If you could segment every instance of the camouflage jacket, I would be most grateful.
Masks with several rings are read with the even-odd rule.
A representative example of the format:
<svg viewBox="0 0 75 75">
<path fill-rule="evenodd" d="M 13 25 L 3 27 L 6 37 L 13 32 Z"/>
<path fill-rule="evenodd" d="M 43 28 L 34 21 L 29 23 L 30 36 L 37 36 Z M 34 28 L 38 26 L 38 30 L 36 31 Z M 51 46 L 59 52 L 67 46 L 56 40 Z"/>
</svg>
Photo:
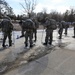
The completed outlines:
<svg viewBox="0 0 75 75">
<path fill-rule="evenodd" d="M 1 23 L 1 27 L 3 32 L 12 32 L 13 28 L 13 25 L 10 20 L 6 19 L 4 19 Z"/>
</svg>

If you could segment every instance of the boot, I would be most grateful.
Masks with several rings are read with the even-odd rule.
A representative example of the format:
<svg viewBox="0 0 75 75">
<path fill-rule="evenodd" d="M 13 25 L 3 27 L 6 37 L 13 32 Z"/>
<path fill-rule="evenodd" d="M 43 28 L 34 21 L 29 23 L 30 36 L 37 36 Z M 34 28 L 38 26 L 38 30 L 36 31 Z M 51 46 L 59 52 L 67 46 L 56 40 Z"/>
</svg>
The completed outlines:
<svg viewBox="0 0 75 75">
<path fill-rule="evenodd" d="M 49 45 L 52 45 L 51 41 L 50 43 L 49 41 Z"/>
<path fill-rule="evenodd" d="M 9 47 L 12 46 L 10 43 Z"/>
<path fill-rule="evenodd" d="M 5 47 L 7 46 L 3 44 L 2 46 Z"/>
<path fill-rule="evenodd" d="M 9 47 L 12 46 L 12 40 L 10 40 L 9 43 Z"/>
<path fill-rule="evenodd" d="M 21 35 L 20 38 L 25 36 L 23 35 Z"/>
<path fill-rule="evenodd" d="M 36 40 L 33 41 L 36 42 Z"/>
<path fill-rule="evenodd" d="M 47 45 L 47 43 L 43 43 L 43 45 Z"/>
<path fill-rule="evenodd" d="M 34 47 L 32 46 L 34 45 L 30 45 L 30 48 Z"/>
<path fill-rule="evenodd" d="M 25 44 L 25 47 L 29 46 L 27 45 L 29 44 Z"/>
<path fill-rule="evenodd" d="M 71 36 L 74 38 L 75 38 L 75 36 Z"/>
</svg>

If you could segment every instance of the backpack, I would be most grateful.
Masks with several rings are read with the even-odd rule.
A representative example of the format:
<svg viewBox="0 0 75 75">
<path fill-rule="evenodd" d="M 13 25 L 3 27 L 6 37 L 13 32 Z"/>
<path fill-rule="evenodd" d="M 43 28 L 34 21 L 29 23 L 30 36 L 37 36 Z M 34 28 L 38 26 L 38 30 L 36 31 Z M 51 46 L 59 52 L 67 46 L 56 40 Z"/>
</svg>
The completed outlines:
<svg viewBox="0 0 75 75">
<path fill-rule="evenodd" d="M 39 28 L 39 24 L 37 20 L 35 20 L 34 23 L 36 29 Z"/>
<path fill-rule="evenodd" d="M 51 29 L 55 30 L 57 28 L 56 21 L 53 19 L 48 19 L 46 22 L 46 26 Z"/>
<path fill-rule="evenodd" d="M 54 30 L 57 28 L 57 25 L 55 20 L 54 19 L 50 19 L 51 28 Z"/>
<path fill-rule="evenodd" d="M 30 19 L 25 20 L 27 21 L 23 21 L 23 25 L 22 25 L 24 29 L 34 29 L 34 22 Z"/>
<path fill-rule="evenodd" d="M 66 24 L 66 22 L 65 21 L 61 21 L 62 27 L 65 28 Z"/>
<path fill-rule="evenodd" d="M 13 27 L 10 21 L 11 20 L 5 19 L 4 19 L 1 24 L 2 24 L 2 31 L 5 32 L 11 32 L 13 29 Z"/>
</svg>

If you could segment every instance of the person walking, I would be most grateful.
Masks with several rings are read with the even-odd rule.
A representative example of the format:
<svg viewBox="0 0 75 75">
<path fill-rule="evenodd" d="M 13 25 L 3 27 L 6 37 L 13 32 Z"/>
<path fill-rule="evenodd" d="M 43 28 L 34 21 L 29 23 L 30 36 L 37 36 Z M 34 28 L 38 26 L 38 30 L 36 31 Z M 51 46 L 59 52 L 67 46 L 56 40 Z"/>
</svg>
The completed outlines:
<svg viewBox="0 0 75 75">
<path fill-rule="evenodd" d="M 9 42 L 9 46 L 12 46 L 12 41 L 11 37 L 12 35 L 13 25 L 10 18 L 6 16 L 2 19 L 4 20 L 1 22 L 1 26 L 3 34 L 3 42 L 2 46 L 5 47 L 6 47 L 5 42 L 8 36 Z"/>
<path fill-rule="evenodd" d="M 56 29 L 56 21 L 53 19 L 46 18 L 45 26 L 46 30 L 46 34 L 45 41 L 43 44 L 43 45 L 47 45 L 48 44 L 52 45 L 53 37 L 53 30 Z"/>
<path fill-rule="evenodd" d="M 30 48 L 33 47 L 33 31 L 35 28 L 34 22 L 30 19 L 28 19 L 23 22 L 23 27 L 25 31 L 25 47 L 29 46 L 30 44 Z M 29 37 L 29 42 L 28 40 Z"/>
</svg>

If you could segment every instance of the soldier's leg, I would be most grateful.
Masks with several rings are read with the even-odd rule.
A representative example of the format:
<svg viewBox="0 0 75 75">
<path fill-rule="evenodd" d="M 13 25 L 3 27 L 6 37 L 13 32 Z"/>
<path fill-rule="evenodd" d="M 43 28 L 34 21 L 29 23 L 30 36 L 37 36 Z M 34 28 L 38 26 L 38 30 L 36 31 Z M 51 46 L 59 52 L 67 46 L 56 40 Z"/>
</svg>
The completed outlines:
<svg viewBox="0 0 75 75">
<path fill-rule="evenodd" d="M 22 36 L 24 36 L 24 29 L 22 29 Z"/>
<path fill-rule="evenodd" d="M 5 33 L 3 33 L 4 37 L 3 38 L 3 42 L 2 46 L 5 47 L 5 43 L 7 36 L 7 34 Z"/>
<path fill-rule="evenodd" d="M 30 47 L 33 47 L 33 39 L 32 41 L 33 37 L 33 33 L 32 31 L 29 35 L 29 37 Z"/>
<path fill-rule="evenodd" d="M 46 32 L 45 43 L 43 43 L 43 45 L 47 45 L 49 36 L 48 32 Z"/>
<path fill-rule="evenodd" d="M 74 28 L 74 37 L 75 35 L 75 26 Z"/>
<path fill-rule="evenodd" d="M 52 45 L 53 37 L 53 32 L 51 32 L 50 35 L 50 40 L 49 44 Z"/>
<path fill-rule="evenodd" d="M 65 35 L 67 35 L 67 29 L 69 28 L 65 28 Z"/>
<path fill-rule="evenodd" d="M 59 40 L 61 37 L 61 30 L 60 28 L 58 32 L 59 34 Z"/>
<path fill-rule="evenodd" d="M 28 44 L 28 33 L 26 31 L 25 36 L 25 45 L 27 48 Z"/>
<path fill-rule="evenodd" d="M 35 30 L 34 34 L 35 38 L 34 42 L 36 42 L 37 38 L 37 30 Z"/>
<path fill-rule="evenodd" d="M 60 39 L 62 39 L 62 32 L 60 32 L 59 40 Z"/>
<path fill-rule="evenodd" d="M 19 37 L 24 37 L 24 29 L 22 27 L 21 36 Z"/>
<path fill-rule="evenodd" d="M 61 28 L 60 33 L 59 39 L 62 39 L 63 28 L 62 30 Z"/>
<path fill-rule="evenodd" d="M 11 38 L 12 34 L 10 33 L 8 33 L 9 45 L 10 46 L 12 46 L 12 39 Z"/>
</svg>

